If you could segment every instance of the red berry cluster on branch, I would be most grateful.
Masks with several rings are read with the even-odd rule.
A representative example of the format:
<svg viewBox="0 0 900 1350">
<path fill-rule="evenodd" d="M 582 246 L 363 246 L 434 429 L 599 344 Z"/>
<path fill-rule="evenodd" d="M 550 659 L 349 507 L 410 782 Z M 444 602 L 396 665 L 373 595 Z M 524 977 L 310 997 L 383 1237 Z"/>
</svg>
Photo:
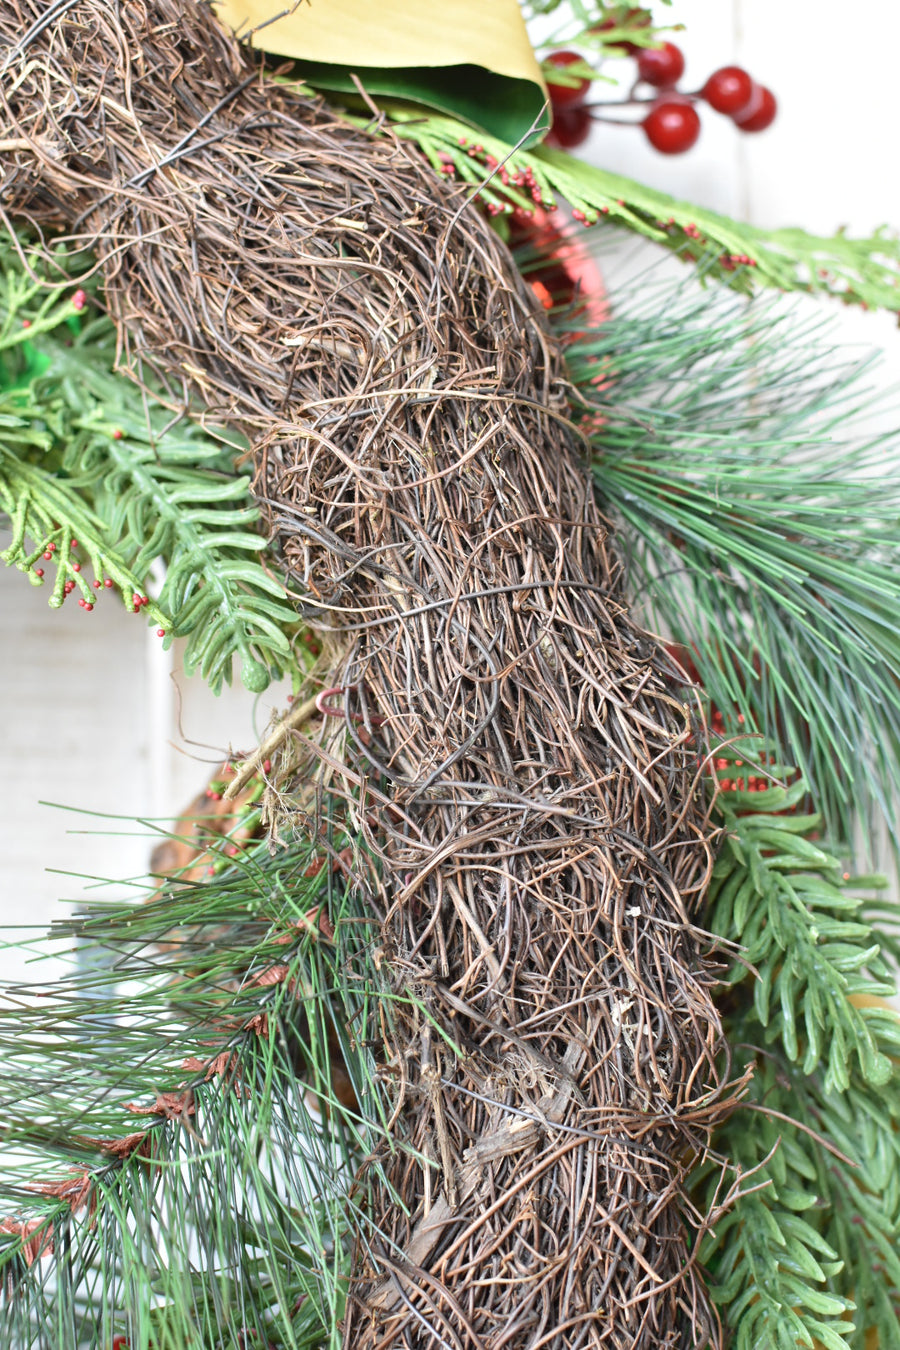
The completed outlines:
<svg viewBox="0 0 900 1350">
<path fill-rule="evenodd" d="M 553 117 L 547 144 L 570 150 L 585 141 L 593 121 L 614 121 L 604 114 L 604 108 L 652 104 L 640 123 L 650 144 L 663 154 L 679 154 L 691 149 L 700 136 L 701 122 L 696 105 L 700 100 L 729 118 L 744 132 L 761 132 L 770 126 L 776 117 L 777 103 L 772 91 L 752 79 L 748 72 L 738 66 L 725 66 L 713 72 L 699 91 L 687 93 L 677 89 L 685 68 L 684 54 L 676 44 L 666 41 L 656 47 L 640 47 L 631 42 L 622 44 L 623 50 L 637 62 L 637 77 L 629 98 L 616 104 L 586 103 L 594 73 L 579 53 L 569 50 L 553 51 L 544 62 Z M 634 96 L 641 83 L 659 91 L 652 99 Z M 611 20 L 594 27 L 598 33 L 611 27 Z M 563 80 L 554 80 L 554 72 L 559 72 Z"/>
</svg>

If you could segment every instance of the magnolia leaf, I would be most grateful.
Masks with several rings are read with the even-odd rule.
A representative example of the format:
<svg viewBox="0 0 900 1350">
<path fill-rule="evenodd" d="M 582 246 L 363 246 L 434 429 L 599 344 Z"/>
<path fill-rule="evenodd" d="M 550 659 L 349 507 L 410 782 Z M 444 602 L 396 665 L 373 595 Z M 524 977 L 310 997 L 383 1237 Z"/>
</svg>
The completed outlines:
<svg viewBox="0 0 900 1350">
<path fill-rule="evenodd" d="M 445 112 L 514 144 L 539 139 L 550 126 L 546 91 L 517 0 L 451 0 L 439 5 L 424 5 L 418 0 L 384 0 L 376 6 L 368 0 L 329 0 L 329 4 L 287 4 L 282 0 L 215 0 L 214 7 L 220 20 L 256 48 L 298 60 L 302 77 L 317 88 L 355 94 L 354 74 L 369 94 L 418 103 Z"/>
</svg>

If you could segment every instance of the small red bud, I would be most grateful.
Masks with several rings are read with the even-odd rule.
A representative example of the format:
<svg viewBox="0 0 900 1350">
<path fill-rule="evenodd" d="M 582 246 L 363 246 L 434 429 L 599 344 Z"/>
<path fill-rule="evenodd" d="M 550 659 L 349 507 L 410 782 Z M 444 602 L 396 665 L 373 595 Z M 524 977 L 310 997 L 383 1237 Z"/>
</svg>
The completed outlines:
<svg viewBox="0 0 900 1350">
<path fill-rule="evenodd" d="M 112 435 L 113 439 L 118 440 L 122 439 L 124 434 L 121 429 L 117 428 L 113 430 Z"/>
<path fill-rule="evenodd" d="M 148 596 L 144 595 L 140 597 L 140 604 L 144 606 L 148 606 L 150 602 Z"/>
<path fill-rule="evenodd" d="M 157 636 L 163 638 L 166 634 L 166 630 L 162 628 L 157 629 Z"/>
<path fill-rule="evenodd" d="M 43 558 L 48 561 L 52 559 L 52 553 L 48 550 L 43 553 Z"/>
<path fill-rule="evenodd" d="M 72 564 L 73 571 L 77 573 L 81 571 L 81 564 L 77 562 Z"/>
<path fill-rule="evenodd" d="M 38 568 L 33 569 L 38 577 L 44 577 L 44 569 Z"/>
<path fill-rule="evenodd" d="M 263 763 L 263 771 L 268 774 L 271 770 L 271 759 L 266 759 Z"/>
<path fill-rule="evenodd" d="M 84 607 L 85 603 L 85 601 L 83 597 L 79 597 L 78 602 L 78 603 L 80 607 Z"/>
<path fill-rule="evenodd" d="M 77 539 L 72 538 L 70 542 L 70 546 L 73 550 L 78 547 L 78 543 Z"/>
<path fill-rule="evenodd" d="M 103 583 L 105 588 L 112 588 L 113 584 L 114 584 L 111 578 L 106 578 Z"/>
<path fill-rule="evenodd" d="M 86 602 L 84 607 L 88 611 L 92 611 L 94 608 L 94 604 L 91 602 Z"/>
<path fill-rule="evenodd" d="M 96 589 L 100 589 L 102 585 L 100 580 L 95 579 L 92 586 Z"/>
<path fill-rule="evenodd" d="M 32 321 L 26 318 L 22 320 L 22 327 L 26 329 L 30 328 L 32 325 Z"/>
<path fill-rule="evenodd" d="M 73 306 L 77 311 L 81 311 L 85 306 L 87 302 L 87 297 L 86 293 L 83 289 L 79 288 L 73 294 L 71 302 Z"/>
<path fill-rule="evenodd" d="M 228 856 L 235 857 L 239 851 L 236 845 L 231 845 L 227 847 L 226 852 Z"/>
</svg>

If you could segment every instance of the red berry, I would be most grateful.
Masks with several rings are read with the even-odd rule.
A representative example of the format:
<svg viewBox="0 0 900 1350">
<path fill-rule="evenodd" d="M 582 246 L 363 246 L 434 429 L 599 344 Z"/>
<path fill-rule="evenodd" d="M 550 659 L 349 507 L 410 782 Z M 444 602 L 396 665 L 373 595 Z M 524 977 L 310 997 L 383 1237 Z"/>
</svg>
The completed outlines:
<svg viewBox="0 0 900 1350">
<path fill-rule="evenodd" d="M 44 569 L 38 568 L 34 569 L 35 574 L 39 577 L 44 577 Z"/>
<path fill-rule="evenodd" d="M 754 86 L 750 75 L 739 66 L 727 66 L 717 70 L 710 75 L 700 94 L 717 112 L 734 116 L 745 109 L 751 100 Z"/>
<path fill-rule="evenodd" d="M 589 135 L 592 123 L 591 114 L 583 105 L 554 111 L 552 127 L 545 141 L 549 146 L 564 149 L 572 149 L 583 143 Z"/>
<path fill-rule="evenodd" d="M 70 542 L 70 546 L 73 550 L 78 547 L 78 543 L 77 539 L 72 538 Z"/>
<path fill-rule="evenodd" d="M 140 607 L 141 603 L 141 596 L 135 592 L 132 597 L 133 604 L 137 607 Z"/>
<path fill-rule="evenodd" d="M 112 588 L 113 584 L 114 584 L 111 578 L 106 578 L 103 583 L 105 588 Z"/>
<path fill-rule="evenodd" d="M 43 553 L 43 558 L 48 561 L 52 559 L 52 552 L 48 550 Z"/>
<path fill-rule="evenodd" d="M 774 95 L 768 88 L 754 83 L 752 96 L 748 105 L 732 117 L 735 123 L 743 132 L 761 132 L 771 125 L 777 115 L 777 103 Z"/>
<path fill-rule="evenodd" d="M 271 761 L 267 758 L 263 763 L 263 770 L 265 773 L 269 773 L 271 769 Z"/>
<path fill-rule="evenodd" d="M 77 573 L 81 571 L 81 564 L 77 562 L 72 564 L 73 571 Z"/>
<path fill-rule="evenodd" d="M 683 74 L 685 65 L 683 53 L 676 45 L 666 41 L 661 47 L 641 49 L 637 59 L 639 77 L 644 81 L 656 87 L 673 87 Z"/>
<path fill-rule="evenodd" d="M 561 109 L 571 108 L 581 104 L 590 86 L 590 79 L 578 78 L 577 83 L 561 85 L 548 80 L 547 85 L 549 95 L 554 113 Z M 562 70 L 576 64 L 583 64 L 583 59 L 577 52 L 561 50 L 552 53 L 546 58 L 545 65 Z"/>
<path fill-rule="evenodd" d="M 120 440 L 123 438 L 123 433 L 121 429 L 117 428 L 113 430 L 112 435 L 113 439 Z"/>
<path fill-rule="evenodd" d="M 100 589 L 102 585 L 100 580 L 95 579 L 92 586 L 96 589 Z"/>
<path fill-rule="evenodd" d="M 94 604 L 91 602 L 85 602 L 84 608 L 88 611 L 92 611 L 94 608 Z"/>
<path fill-rule="evenodd" d="M 75 309 L 79 311 L 83 309 L 87 301 L 87 297 L 86 293 L 83 289 L 79 288 L 73 294 L 71 303 Z"/>
<path fill-rule="evenodd" d="M 150 601 L 148 596 L 142 595 L 139 599 L 140 604 L 145 606 L 149 605 Z"/>
<path fill-rule="evenodd" d="M 48 543 L 48 549 L 51 554 L 56 551 L 57 546 L 54 542 Z"/>
<path fill-rule="evenodd" d="M 122 1335 L 118 1335 L 113 1338 L 111 1350 L 130 1350 L 130 1344 L 126 1336 Z"/>
<path fill-rule="evenodd" d="M 157 631 L 157 637 L 164 637 L 166 634 L 166 630 L 160 627 Z"/>
<path fill-rule="evenodd" d="M 22 320 L 22 327 L 26 329 L 32 327 L 32 321 L 26 318 Z"/>
<path fill-rule="evenodd" d="M 666 154 L 678 154 L 688 151 L 696 142 L 700 133 L 700 119 L 692 103 L 670 99 L 656 102 L 642 124 L 648 140 L 660 152 Z"/>
</svg>

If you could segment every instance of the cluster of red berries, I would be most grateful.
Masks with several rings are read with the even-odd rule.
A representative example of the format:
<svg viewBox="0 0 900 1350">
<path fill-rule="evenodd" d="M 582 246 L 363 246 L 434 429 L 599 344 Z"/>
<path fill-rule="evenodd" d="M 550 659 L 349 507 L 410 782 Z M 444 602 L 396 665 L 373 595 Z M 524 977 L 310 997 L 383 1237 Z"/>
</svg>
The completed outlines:
<svg viewBox="0 0 900 1350">
<path fill-rule="evenodd" d="M 776 117 L 778 103 L 769 88 L 757 83 L 741 66 L 725 66 L 713 72 L 699 91 L 685 94 L 676 87 L 686 68 L 683 53 L 675 44 L 667 41 L 657 48 L 641 48 L 632 43 L 622 43 L 624 50 L 637 61 L 636 87 L 642 83 L 660 91 L 651 99 L 630 97 L 623 106 L 650 103 L 650 108 L 640 123 L 649 142 L 663 154 L 679 154 L 691 149 L 699 137 L 701 125 L 696 103 L 702 100 L 715 110 L 726 115 L 744 132 L 761 132 L 770 126 Z M 556 51 L 547 58 L 545 65 L 562 72 L 575 67 L 565 84 L 547 81 L 554 118 L 548 142 L 566 150 L 584 142 L 594 120 L 613 120 L 602 116 L 603 104 L 586 104 L 592 74 L 581 56 L 573 51 Z"/>
</svg>

